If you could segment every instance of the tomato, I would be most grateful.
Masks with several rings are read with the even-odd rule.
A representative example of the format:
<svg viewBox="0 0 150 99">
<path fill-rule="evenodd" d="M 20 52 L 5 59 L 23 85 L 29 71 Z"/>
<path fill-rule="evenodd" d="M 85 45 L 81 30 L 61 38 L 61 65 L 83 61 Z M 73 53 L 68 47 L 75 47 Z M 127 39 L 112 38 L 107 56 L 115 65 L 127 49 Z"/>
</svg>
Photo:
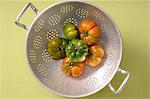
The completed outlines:
<svg viewBox="0 0 150 99">
<path fill-rule="evenodd" d="M 84 41 L 82 40 L 76 39 L 72 39 L 65 48 L 67 58 L 68 56 L 72 62 L 81 62 L 85 60 L 86 58 L 87 53 L 88 55 L 88 48 Z"/>
<path fill-rule="evenodd" d="M 102 61 L 102 58 L 98 57 L 91 56 L 86 59 L 86 63 L 91 67 L 95 67 L 99 65 Z"/>
<path fill-rule="evenodd" d="M 104 50 L 97 44 L 96 44 L 92 46 L 91 45 L 90 50 L 93 56 L 102 58 L 104 55 Z"/>
<path fill-rule="evenodd" d="M 71 76 L 72 75 L 71 70 L 72 66 L 70 65 L 72 65 L 70 59 L 67 57 L 65 57 L 63 61 L 63 63 L 61 67 L 61 69 L 66 75 Z"/>
<path fill-rule="evenodd" d="M 64 49 L 67 45 L 69 41 L 69 40 L 65 38 L 61 38 L 62 42 L 62 46 Z"/>
<path fill-rule="evenodd" d="M 89 48 L 89 50 L 91 54 L 91 55 L 88 56 L 86 60 L 86 63 L 91 67 L 95 67 L 99 65 L 100 63 L 101 65 L 102 59 L 104 56 L 104 50 L 97 44 L 94 45 Z"/>
<path fill-rule="evenodd" d="M 65 57 L 65 48 L 62 46 L 66 46 L 68 41 L 66 39 L 58 37 L 55 37 L 51 39 L 48 43 L 48 53 L 55 59 L 61 59 Z"/>
<path fill-rule="evenodd" d="M 94 21 L 87 19 L 85 20 L 84 20 L 80 23 L 79 28 L 80 34 L 80 38 L 85 41 L 87 45 L 91 45 L 95 44 L 98 40 L 101 34 L 101 30 L 100 29 Z"/>
<path fill-rule="evenodd" d="M 71 70 L 72 75 L 73 77 L 77 77 L 81 76 L 84 72 L 84 67 L 83 62 L 79 62 L 81 63 L 74 63 L 74 65 Z"/>
<path fill-rule="evenodd" d="M 84 71 L 84 66 L 83 62 L 72 63 L 68 57 L 65 57 L 63 61 L 63 63 L 61 69 L 64 73 L 68 76 L 78 77 L 82 75 Z"/>
<path fill-rule="evenodd" d="M 69 39 L 72 39 L 77 37 L 78 35 L 78 31 L 75 25 L 70 22 L 67 22 L 65 26 L 64 27 L 64 36 Z"/>
</svg>

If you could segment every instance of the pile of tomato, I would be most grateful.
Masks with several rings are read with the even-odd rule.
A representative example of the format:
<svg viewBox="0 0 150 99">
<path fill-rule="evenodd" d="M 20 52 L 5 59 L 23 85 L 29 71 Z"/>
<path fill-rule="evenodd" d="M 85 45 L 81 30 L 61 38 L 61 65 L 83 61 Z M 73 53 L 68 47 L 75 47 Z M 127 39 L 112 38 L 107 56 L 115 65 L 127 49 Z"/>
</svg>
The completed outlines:
<svg viewBox="0 0 150 99">
<path fill-rule="evenodd" d="M 64 27 L 64 34 L 65 38 L 59 37 L 58 36 L 51 39 L 48 43 L 48 52 L 55 60 L 63 59 L 63 62 L 61 66 L 61 69 L 66 75 L 74 77 L 78 77 L 82 75 L 84 72 L 85 68 L 85 64 L 86 64 L 91 67 L 96 67 L 101 64 L 103 58 L 105 53 L 104 52 L 103 48 L 97 43 L 101 35 L 101 31 L 98 25 L 93 21 L 89 19 L 85 19 L 80 23 L 78 28 L 72 23 L 71 22 L 67 22 Z"/>
</svg>

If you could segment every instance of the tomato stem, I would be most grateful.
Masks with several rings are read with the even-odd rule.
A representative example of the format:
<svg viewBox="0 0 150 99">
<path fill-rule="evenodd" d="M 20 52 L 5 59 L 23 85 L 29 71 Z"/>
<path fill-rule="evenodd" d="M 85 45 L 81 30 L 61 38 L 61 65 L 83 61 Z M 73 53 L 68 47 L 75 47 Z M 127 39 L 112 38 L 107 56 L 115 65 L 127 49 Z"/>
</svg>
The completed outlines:
<svg viewBox="0 0 150 99">
<path fill-rule="evenodd" d="M 87 33 L 89 32 L 85 31 L 81 34 L 83 34 L 83 38 L 87 36 L 89 34 Z"/>
<path fill-rule="evenodd" d="M 92 56 L 92 55 L 91 51 L 88 51 L 88 55 L 86 56 L 90 56 L 88 57 Z"/>
<path fill-rule="evenodd" d="M 72 62 L 71 61 L 70 66 L 73 66 L 74 63 Z"/>
</svg>

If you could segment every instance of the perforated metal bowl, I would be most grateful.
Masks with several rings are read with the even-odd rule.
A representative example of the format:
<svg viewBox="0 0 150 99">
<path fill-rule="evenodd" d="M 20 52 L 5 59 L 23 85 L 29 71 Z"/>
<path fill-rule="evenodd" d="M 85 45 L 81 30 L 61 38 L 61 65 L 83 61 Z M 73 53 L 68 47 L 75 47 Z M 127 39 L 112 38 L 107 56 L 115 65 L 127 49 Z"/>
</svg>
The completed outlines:
<svg viewBox="0 0 150 99">
<path fill-rule="evenodd" d="M 128 79 L 130 75 L 128 71 L 122 70 L 119 66 L 121 61 L 122 53 L 122 43 L 121 39 L 120 32 L 117 26 L 110 16 L 103 10 L 89 3 L 77 1 L 64 1 L 66 2 L 61 2 L 48 7 L 44 11 L 40 12 L 30 3 L 26 5 L 18 16 L 15 22 L 18 26 L 22 27 L 28 31 L 27 35 L 26 44 L 26 50 L 28 63 L 30 68 L 34 75 L 42 85 L 50 91 L 62 96 L 69 97 L 82 97 L 90 95 L 102 89 L 107 85 L 113 93 L 117 94 L 121 91 Z M 63 36 L 63 29 L 65 22 L 69 21 L 73 23 L 78 26 L 80 22 L 87 18 L 93 20 L 97 23 L 100 27 L 102 31 L 102 35 L 98 43 L 103 44 L 106 54 L 104 58 L 103 63 L 96 68 L 91 68 L 86 65 L 85 73 L 81 77 L 76 79 L 70 78 L 64 75 L 61 71 L 61 66 L 62 60 L 55 60 L 48 54 L 47 49 L 47 44 L 50 39 L 55 36 Z M 37 15 L 37 16 L 34 20 L 30 26 L 25 25 L 19 22 L 20 19 L 24 13 L 30 6 Z M 110 83 L 117 71 L 127 75 L 125 79 L 116 91 Z"/>
</svg>

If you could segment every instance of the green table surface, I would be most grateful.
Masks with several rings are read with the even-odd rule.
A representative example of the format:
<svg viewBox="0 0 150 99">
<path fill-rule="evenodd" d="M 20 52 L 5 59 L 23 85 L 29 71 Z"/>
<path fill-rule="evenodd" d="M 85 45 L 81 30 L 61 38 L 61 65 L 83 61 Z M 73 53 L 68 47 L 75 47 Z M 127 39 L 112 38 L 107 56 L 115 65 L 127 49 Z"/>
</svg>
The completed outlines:
<svg viewBox="0 0 150 99">
<path fill-rule="evenodd" d="M 150 2 L 145 0 L 104 0 L 88 0 L 91 2 L 96 4 L 106 10 L 114 19 L 118 25 L 120 29 L 122 35 L 123 43 L 123 54 L 122 61 L 120 67 L 127 70 L 131 73 L 131 77 L 123 90 L 120 94 L 115 96 L 109 89 L 110 88 L 106 87 L 97 93 L 87 97 L 80 99 L 150 99 L 150 69 L 150 10 Z M 25 51 L 25 40 L 27 31 L 19 27 L 14 23 L 15 19 L 24 6 L 29 2 L 33 3 L 37 8 L 41 11 L 48 6 L 59 1 L 45 0 L 0 0 L 0 99 L 67 99 L 64 97 L 62 97 L 48 91 L 44 88 L 36 81 L 28 68 L 26 60 Z M 33 12 L 30 8 L 22 19 L 22 23 L 30 24 L 35 17 Z M 115 88 L 120 84 L 124 77 L 125 76 L 121 74 L 117 74 L 112 82 Z"/>
</svg>

